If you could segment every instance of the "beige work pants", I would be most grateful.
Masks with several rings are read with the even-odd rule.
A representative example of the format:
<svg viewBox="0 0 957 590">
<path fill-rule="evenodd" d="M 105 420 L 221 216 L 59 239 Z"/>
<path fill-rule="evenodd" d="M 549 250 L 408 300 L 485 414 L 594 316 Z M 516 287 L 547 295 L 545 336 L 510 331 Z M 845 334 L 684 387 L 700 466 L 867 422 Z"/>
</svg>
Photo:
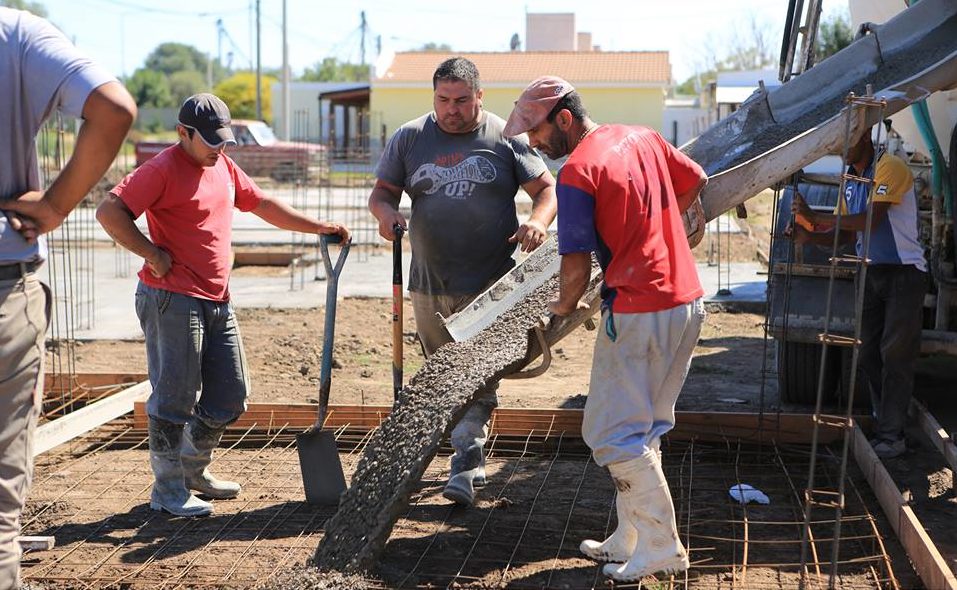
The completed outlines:
<svg viewBox="0 0 957 590">
<path fill-rule="evenodd" d="M 31 483 L 33 470 L 33 439 L 40 408 L 41 382 L 44 351 L 44 340 L 49 317 L 48 296 L 37 276 L 31 273 L 22 279 L 0 281 L 0 590 L 10 590 L 18 587 L 20 551 L 16 539 L 20 533 L 20 515 Z"/>
</svg>

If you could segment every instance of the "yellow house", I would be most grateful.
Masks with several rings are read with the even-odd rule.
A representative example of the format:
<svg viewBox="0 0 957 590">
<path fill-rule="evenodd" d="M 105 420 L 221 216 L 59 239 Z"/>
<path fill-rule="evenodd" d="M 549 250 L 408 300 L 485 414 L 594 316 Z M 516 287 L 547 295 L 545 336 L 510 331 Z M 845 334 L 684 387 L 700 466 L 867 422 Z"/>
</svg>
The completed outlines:
<svg viewBox="0 0 957 590">
<path fill-rule="evenodd" d="M 514 102 L 528 83 L 541 75 L 557 75 L 571 82 L 581 95 L 591 118 L 600 123 L 616 123 L 644 125 L 661 131 L 666 91 L 670 83 L 671 73 L 668 52 L 598 52 L 526 52 L 454 53 L 418 52 L 398 53 L 384 71 L 380 69 L 372 80 L 370 109 L 383 123 L 385 137 L 390 136 L 400 125 L 432 110 L 432 76 L 437 66 L 448 57 L 461 56 L 474 62 L 478 68 L 484 93 L 483 107 L 507 119 Z"/>
</svg>

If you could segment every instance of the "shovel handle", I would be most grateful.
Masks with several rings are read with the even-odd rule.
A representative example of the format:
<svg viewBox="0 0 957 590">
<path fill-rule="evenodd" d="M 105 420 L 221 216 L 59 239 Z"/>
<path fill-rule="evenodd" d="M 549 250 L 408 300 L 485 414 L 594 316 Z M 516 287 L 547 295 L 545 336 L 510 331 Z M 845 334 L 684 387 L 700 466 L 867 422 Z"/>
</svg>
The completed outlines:
<svg viewBox="0 0 957 590">
<path fill-rule="evenodd" d="M 393 277 L 392 281 L 393 291 L 392 314 L 393 358 L 393 380 L 394 400 L 398 400 L 403 381 L 403 341 L 402 337 L 403 321 L 403 308 L 402 291 L 403 287 L 402 268 L 402 240 L 405 230 L 400 224 L 396 224 L 392 227 L 394 232 L 393 249 Z"/>
<path fill-rule="evenodd" d="M 342 243 L 342 238 L 338 235 L 320 235 L 320 249 L 327 276 L 325 313 L 319 394 L 319 408 L 315 425 L 315 429 L 321 429 L 327 413 L 331 383 L 332 362 L 335 328 L 335 319 L 337 295 L 338 279 L 350 249 L 351 242 Z M 336 244 L 342 244 L 334 266 L 332 263 L 328 248 L 329 243 Z"/>
</svg>

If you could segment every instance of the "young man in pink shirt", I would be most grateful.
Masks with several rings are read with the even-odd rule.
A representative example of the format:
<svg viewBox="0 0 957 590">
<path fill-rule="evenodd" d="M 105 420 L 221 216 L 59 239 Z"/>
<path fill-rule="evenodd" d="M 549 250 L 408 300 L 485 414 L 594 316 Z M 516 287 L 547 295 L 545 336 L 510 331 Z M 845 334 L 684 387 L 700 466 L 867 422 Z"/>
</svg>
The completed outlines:
<svg viewBox="0 0 957 590">
<path fill-rule="evenodd" d="M 555 315 L 564 316 L 579 307 L 590 275 L 592 253 L 596 254 L 604 272 L 602 329 L 596 341 L 589 393 L 583 421 L 583 435 L 598 465 L 608 467 L 617 487 L 618 529 L 603 542 L 585 540 L 579 549 L 593 559 L 610 562 L 603 571 L 617 581 L 633 581 L 660 571 L 673 572 L 689 568 L 688 554 L 678 538 L 673 505 L 658 453 L 660 437 L 674 427 L 674 405 L 683 384 L 704 317 L 701 288 L 681 216 L 694 203 L 708 179 L 702 169 L 650 128 L 597 124 L 589 119 L 579 96 L 567 81 L 550 76 L 537 79 L 520 96 L 504 130 L 507 137 L 527 132 L 530 144 L 553 160 L 568 155 L 557 183 L 559 252 L 562 256 L 559 295 L 548 307 Z"/>
<path fill-rule="evenodd" d="M 240 484 L 215 478 L 206 469 L 226 427 L 243 413 L 249 389 L 248 373 L 239 329 L 228 291 L 233 207 L 253 213 L 277 228 L 306 233 L 337 234 L 346 242 L 351 237 L 344 225 L 314 219 L 265 194 L 222 150 L 229 143 L 235 144 L 228 107 L 213 94 L 198 94 L 187 99 L 180 109 L 177 129 L 179 140 L 122 180 L 97 210 L 97 219 L 115 241 L 145 259 L 136 293 L 136 311 L 146 338 L 148 369 L 153 392 L 148 401 L 150 459 L 155 478 L 149 506 L 181 516 L 210 515 L 213 506 L 191 494 L 190 489 L 213 499 L 232 498 L 240 493 Z M 133 220 L 146 213 L 149 239 L 136 227 Z"/>
</svg>

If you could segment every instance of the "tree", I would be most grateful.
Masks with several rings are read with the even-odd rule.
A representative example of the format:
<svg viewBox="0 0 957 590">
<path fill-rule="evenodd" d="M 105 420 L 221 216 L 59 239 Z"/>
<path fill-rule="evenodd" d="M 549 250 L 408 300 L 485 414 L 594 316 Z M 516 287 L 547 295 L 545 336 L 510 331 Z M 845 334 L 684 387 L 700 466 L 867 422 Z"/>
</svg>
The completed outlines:
<svg viewBox="0 0 957 590">
<path fill-rule="evenodd" d="M 150 107 L 163 108 L 175 106 L 172 97 L 168 80 L 163 73 L 144 68 L 138 68 L 126 82 L 126 87 L 139 107 Z"/>
<path fill-rule="evenodd" d="M 851 44 L 854 40 L 855 35 L 851 27 L 849 15 L 846 10 L 832 13 L 825 18 L 820 24 L 817 38 L 816 61 L 821 61 Z"/>
<path fill-rule="evenodd" d="M 701 50 L 696 68 L 696 73 L 674 88 L 676 94 L 696 95 L 704 85 L 716 81 L 718 72 L 763 69 L 775 65 L 774 44 L 769 27 L 750 14 L 744 22 L 744 29 L 737 27 L 728 34 L 718 38 L 710 33 L 700 44 Z"/>
<path fill-rule="evenodd" d="M 28 11 L 37 16 L 45 18 L 48 16 L 47 10 L 43 4 L 39 2 L 33 2 L 25 0 L 0 0 L 0 6 L 3 6 L 15 9 Z"/>
<path fill-rule="evenodd" d="M 220 97 L 229 107 L 231 114 L 234 118 L 256 118 L 256 75 L 251 72 L 240 72 L 224 80 L 215 86 L 213 93 Z M 272 121 L 271 106 L 271 85 L 278 80 L 270 76 L 262 76 L 262 113 L 264 120 L 268 123 Z"/>
<path fill-rule="evenodd" d="M 184 70 L 172 73 L 168 78 L 170 91 L 174 105 L 180 105 L 188 97 L 197 93 L 209 90 L 207 86 L 205 76 L 194 70 Z"/>
<path fill-rule="evenodd" d="M 161 72 L 167 76 L 172 76 L 175 72 L 188 71 L 198 71 L 204 78 L 207 71 L 209 58 L 193 46 L 181 43 L 167 42 L 159 45 L 148 55 L 144 63 L 144 67 Z M 225 70 L 217 60 L 212 60 L 213 81 L 222 79 L 225 75 Z"/>
<path fill-rule="evenodd" d="M 453 50 L 449 44 L 441 43 L 443 44 L 438 44 L 434 42 L 428 42 L 415 51 L 426 52 L 450 52 Z"/>
<path fill-rule="evenodd" d="M 307 67 L 300 80 L 305 81 L 330 82 L 337 82 L 368 81 L 370 76 L 370 66 L 366 64 L 354 64 L 340 61 L 334 57 L 326 57 L 321 62 L 317 62 L 313 67 Z"/>
</svg>

